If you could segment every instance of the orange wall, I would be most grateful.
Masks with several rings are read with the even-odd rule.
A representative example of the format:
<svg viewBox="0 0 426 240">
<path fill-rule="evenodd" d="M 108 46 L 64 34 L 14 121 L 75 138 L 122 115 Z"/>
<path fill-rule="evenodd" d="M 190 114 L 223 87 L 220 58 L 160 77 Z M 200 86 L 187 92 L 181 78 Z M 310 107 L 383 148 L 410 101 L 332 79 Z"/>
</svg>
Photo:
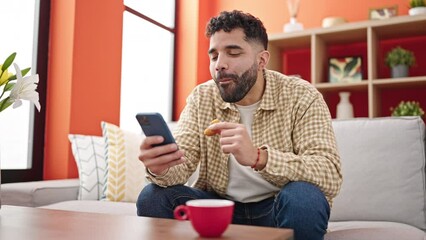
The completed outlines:
<svg viewBox="0 0 426 240">
<path fill-rule="evenodd" d="M 177 14 L 176 34 L 177 38 L 176 39 L 175 62 L 175 78 L 181 80 L 174 83 L 174 102 L 178 104 L 174 105 L 178 109 L 183 109 L 185 103 L 185 99 L 188 95 L 196 83 L 197 75 L 196 69 L 193 71 L 188 71 L 189 66 L 197 66 L 197 51 L 195 51 L 194 46 L 197 46 L 198 37 L 198 33 L 196 30 L 198 26 L 198 13 L 199 5 L 198 1 L 185 1 L 186 4 L 182 4 L 184 1 L 177 1 Z M 176 120 L 179 117 L 180 111 L 174 111 L 173 116 Z M 185 65 L 178 63 L 185 63 Z"/>
<path fill-rule="evenodd" d="M 48 83 L 47 96 L 44 174 L 44 179 L 56 179 L 78 177 L 77 169 L 70 148 L 70 144 L 67 137 L 69 133 L 101 135 L 100 123 L 102 120 L 117 124 L 119 123 L 121 64 L 122 18 L 124 9 L 122 0 L 68 0 L 64 1 L 52 0 L 51 5 L 51 20 Z"/>
<path fill-rule="evenodd" d="M 205 35 L 205 25 L 209 18 L 214 15 L 212 5 L 214 5 L 214 1 L 177 1 L 177 7 L 176 44 L 176 61 L 175 66 L 176 70 L 175 95 L 175 101 L 173 117 L 175 120 L 179 118 L 179 114 L 185 106 L 186 98 L 196 84 L 197 85 L 203 78 L 202 82 L 209 78 L 209 72 L 204 68 L 199 68 L 196 66 L 205 66 L 209 64 L 209 59 L 206 58 L 208 45 L 207 46 Z"/>
<path fill-rule="evenodd" d="M 50 179 L 57 176 L 60 178 L 67 178 L 69 169 L 69 161 L 68 157 L 70 153 L 68 146 L 66 143 L 69 130 L 70 120 L 71 93 L 72 73 L 73 39 L 74 20 L 75 10 L 75 1 L 51 1 L 50 41 L 49 65 L 48 80 L 46 116 L 45 150 L 44 178 Z"/>
<path fill-rule="evenodd" d="M 185 56 L 179 56 L 180 59 L 185 59 L 185 61 L 178 62 L 176 71 L 187 74 L 196 74 L 197 78 L 195 81 L 191 81 L 192 86 L 185 85 L 187 89 L 194 87 L 196 83 L 201 83 L 211 78 L 208 68 L 209 63 L 207 54 L 208 48 L 208 40 L 204 35 L 204 28 L 209 18 L 218 14 L 224 10 L 231 10 L 236 9 L 251 13 L 262 20 L 269 34 L 278 33 L 282 32 L 284 24 L 289 21 L 289 14 L 286 0 L 264 0 L 260 1 L 238 0 L 216 0 L 214 1 L 198 1 L 208 5 L 200 6 L 200 15 L 198 19 L 192 19 L 192 23 L 198 24 L 198 27 L 185 28 L 185 31 L 180 31 L 181 35 L 177 37 L 180 41 L 176 48 L 188 49 L 184 52 Z M 408 9 L 408 0 L 360 0 L 352 2 L 337 0 L 300 0 L 300 6 L 297 19 L 304 24 L 305 29 L 321 27 L 323 17 L 338 16 L 343 17 L 349 22 L 368 20 L 369 8 L 378 8 L 398 5 L 398 15 L 407 15 Z M 185 98 L 189 92 L 186 89 L 177 100 L 174 118 L 177 119 L 180 112 L 185 104 Z M 186 35 L 196 30 L 199 36 L 197 49 L 192 46 L 193 42 L 185 42 Z M 190 24 L 191 19 L 179 22 L 178 26 L 185 24 Z M 187 62 L 193 62 L 194 58 L 198 64 L 193 67 L 185 63 Z M 182 82 L 186 80 L 177 75 L 177 82 Z M 186 4 L 192 1 L 178 1 Z M 190 14 L 190 12 L 182 12 L 179 14 Z"/>
</svg>

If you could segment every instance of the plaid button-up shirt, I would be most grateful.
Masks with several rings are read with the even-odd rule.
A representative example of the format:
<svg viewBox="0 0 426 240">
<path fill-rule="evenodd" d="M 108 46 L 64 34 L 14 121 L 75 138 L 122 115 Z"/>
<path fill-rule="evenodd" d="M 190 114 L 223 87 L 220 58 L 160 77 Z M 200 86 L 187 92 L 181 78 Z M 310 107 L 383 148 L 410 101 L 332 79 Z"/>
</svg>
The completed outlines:
<svg viewBox="0 0 426 240">
<path fill-rule="evenodd" d="M 306 181 L 318 186 L 325 195 L 330 205 L 340 189 L 342 178 L 340 166 L 340 159 L 337 149 L 328 108 L 321 94 L 308 82 L 297 78 L 292 78 L 271 70 L 265 70 L 266 87 L 259 106 L 254 115 L 252 129 L 252 141 L 255 146 L 267 148 L 268 158 L 266 167 L 259 172 L 267 181 L 280 188 L 284 186 L 291 181 Z M 164 187 L 178 184 L 184 184 L 200 164 L 199 177 L 194 187 L 209 191 L 213 191 L 225 197 L 229 176 L 228 162 L 229 156 L 221 151 L 218 135 L 210 137 L 203 135 L 204 129 L 208 127 L 213 119 L 230 122 L 240 122 L 240 113 L 234 104 L 223 101 L 214 80 L 210 80 L 196 87 L 187 99 L 187 104 L 180 117 L 174 136 L 180 149 L 185 150 L 186 162 L 171 168 L 165 175 L 155 177 L 148 174 L 148 179 L 157 184 Z"/>
</svg>

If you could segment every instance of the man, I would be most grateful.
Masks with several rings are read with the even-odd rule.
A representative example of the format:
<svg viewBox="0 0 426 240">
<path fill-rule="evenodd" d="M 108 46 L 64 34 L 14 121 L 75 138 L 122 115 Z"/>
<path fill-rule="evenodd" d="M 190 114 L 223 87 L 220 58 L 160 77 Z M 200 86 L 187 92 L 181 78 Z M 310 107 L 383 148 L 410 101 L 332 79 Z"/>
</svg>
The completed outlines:
<svg viewBox="0 0 426 240">
<path fill-rule="evenodd" d="M 171 144 L 158 147 L 152 147 L 164 140 L 159 136 L 147 137 L 141 145 L 140 159 L 147 168 L 148 178 L 152 183 L 143 189 L 137 202 L 138 216 L 173 218 L 173 209 L 191 199 L 208 198 L 224 198 L 233 200 L 235 204 L 233 223 L 295 229 L 295 239 L 322 239 L 326 232 L 332 199 L 337 195 L 341 185 L 340 159 L 337 150 L 329 112 L 321 94 L 307 82 L 298 78 L 293 78 L 265 68 L 269 59 L 267 48 L 268 37 L 262 22 L 251 15 L 239 11 L 223 12 L 209 21 L 206 33 L 210 40 L 209 54 L 211 75 L 213 79 L 196 87 L 187 99 L 187 104 L 180 117 L 177 129 L 174 133 L 177 144 Z M 199 176 L 194 186 L 190 187 L 183 185 L 199 166 Z M 206 127 L 217 134 L 208 137 L 203 133 Z M 213 119 L 220 119 L 219 123 L 210 124 Z"/>
</svg>

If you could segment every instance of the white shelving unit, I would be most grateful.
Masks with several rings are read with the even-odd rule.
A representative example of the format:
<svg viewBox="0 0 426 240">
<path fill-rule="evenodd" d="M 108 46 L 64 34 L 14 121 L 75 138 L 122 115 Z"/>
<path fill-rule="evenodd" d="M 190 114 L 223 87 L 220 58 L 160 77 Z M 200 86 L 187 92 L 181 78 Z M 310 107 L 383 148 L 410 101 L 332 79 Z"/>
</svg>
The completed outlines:
<svg viewBox="0 0 426 240">
<path fill-rule="evenodd" d="M 426 87 L 426 75 L 421 76 L 393 79 L 380 79 L 378 75 L 378 58 L 380 41 L 420 36 L 426 36 L 426 15 L 419 15 L 415 16 L 403 16 L 395 17 L 385 20 L 374 20 L 352 23 L 348 23 L 328 28 L 324 28 L 310 29 L 298 32 L 274 34 L 269 36 L 269 44 L 268 49 L 271 54 L 271 58 L 267 68 L 283 72 L 283 61 L 282 52 L 298 49 L 310 49 L 310 54 L 311 82 L 320 92 L 324 93 L 344 91 L 365 91 L 368 96 L 368 117 L 377 117 L 381 116 L 380 109 L 381 99 L 380 90 L 387 88 L 405 88 L 421 86 Z M 326 71 L 328 66 L 327 48 L 334 45 L 357 43 L 366 43 L 367 59 L 362 63 L 367 65 L 367 74 L 361 82 L 349 83 L 329 83 L 327 79 L 327 75 Z M 424 46 L 426 49 L 426 42 Z"/>
</svg>

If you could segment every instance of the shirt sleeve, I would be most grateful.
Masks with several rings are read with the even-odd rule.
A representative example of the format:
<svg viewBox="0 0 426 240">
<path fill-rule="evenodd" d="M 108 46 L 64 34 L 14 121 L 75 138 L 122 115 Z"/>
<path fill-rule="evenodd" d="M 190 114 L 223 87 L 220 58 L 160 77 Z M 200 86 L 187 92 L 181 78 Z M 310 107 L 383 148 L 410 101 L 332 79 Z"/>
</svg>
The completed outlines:
<svg viewBox="0 0 426 240">
<path fill-rule="evenodd" d="M 334 133 L 328 108 L 320 93 L 315 94 L 311 92 L 307 92 L 300 100 L 295 108 L 295 119 L 293 123 L 292 136 L 292 141 L 293 147 L 292 151 L 284 152 L 274 149 L 267 145 L 268 159 L 267 164 L 263 170 L 258 172 L 268 181 L 280 187 L 291 181 L 304 181 L 312 183 L 320 188 L 329 202 L 338 194 L 342 182 L 342 178 L 340 166 L 340 158 L 337 149 Z"/>
<path fill-rule="evenodd" d="M 180 148 L 185 150 L 185 156 L 186 162 L 167 169 L 169 170 L 163 175 L 155 176 L 147 171 L 147 179 L 151 182 L 163 187 L 171 186 L 181 184 L 185 184 L 197 167 L 199 159 L 199 131 L 196 117 L 197 115 L 197 90 L 196 88 L 187 99 L 187 103 L 181 115 L 177 126 L 173 133 L 177 144 Z"/>
</svg>

